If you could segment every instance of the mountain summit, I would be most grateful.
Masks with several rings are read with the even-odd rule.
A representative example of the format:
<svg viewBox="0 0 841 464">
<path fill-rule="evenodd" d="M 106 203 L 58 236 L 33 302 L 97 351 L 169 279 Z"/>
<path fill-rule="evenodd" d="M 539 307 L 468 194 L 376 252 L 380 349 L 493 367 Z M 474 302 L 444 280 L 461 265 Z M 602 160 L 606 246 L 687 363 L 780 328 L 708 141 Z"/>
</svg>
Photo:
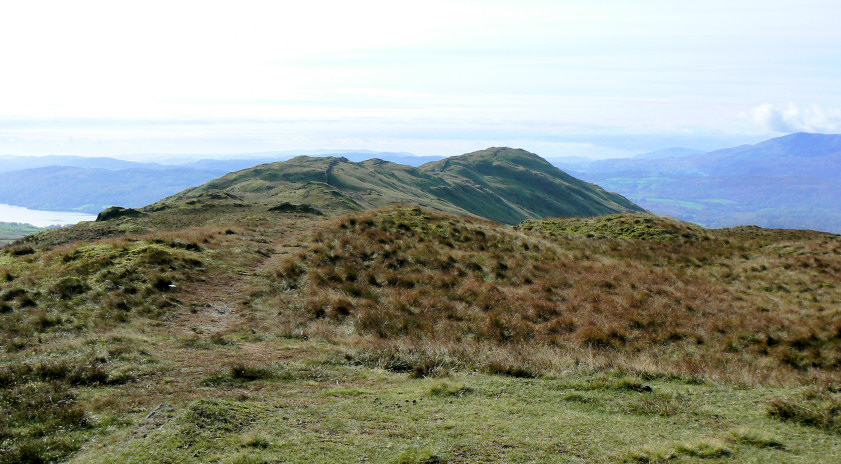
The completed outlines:
<svg viewBox="0 0 841 464">
<path fill-rule="evenodd" d="M 552 216 L 590 216 L 620 212 L 639 212 L 644 210 L 622 196 L 570 176 L 533 153 L 518 149 L 494 147 L 413 167 L 376 159 L 356 163 L 342 157 L 297 157 L 288 161 L 265 164 L 232 173 L 164 200 L 163 204 L 174 201 L 197 199 L 219 190 L 249 203 L 271 205 L 283 203 L 304 204 L 328 213 L 340 213 L 377 208 L 394 204 L 415 204 L 450 213 L 479 216 L 505 223 L 514 224 L 528 218 Z"/>
</svg>

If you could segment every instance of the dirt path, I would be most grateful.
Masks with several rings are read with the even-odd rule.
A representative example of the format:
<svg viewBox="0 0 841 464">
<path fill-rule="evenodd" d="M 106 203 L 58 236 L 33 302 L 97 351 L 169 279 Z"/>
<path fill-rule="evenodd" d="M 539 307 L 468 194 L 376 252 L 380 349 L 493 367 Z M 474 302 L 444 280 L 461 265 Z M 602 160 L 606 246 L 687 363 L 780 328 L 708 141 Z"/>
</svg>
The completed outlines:
<svg viewBox="0 0 841 464">
<path fill-rule="evenodd" d="M 190 311 L 184 313 L 167 324 L 172 333 L 181 336 L 199 335 L 210 336 L 242 328 L 247 322 L 243 314 L 248 308 L 246 303 L 251 293 L 260 286 L 258 279 L 272 268 L 283 257 L 295 254 L 304 246 L 312 229 L 318 219 L 303 218 L 297 221 L 287 221 L 270 228 L 262 228 L 258 231 L 245 233 L 239 238 L 239 242 L 248 242 L 253 248 L 255 238 L 260 245 L 256 253 L 238 260 L 241 264 L 233 269 L 224 270 L 202 281 L 195 281 L 184 284 L 177 296 Z M 231 245 L 243 245 L 234 241 Z"/>
<path fill-rule="evenodd" d="M 234 259 L 228 254 L 222 262 L 236 265 L 222 268 L 212 263 L 208 264 L 201 279 L 181 284 L 173 296 L 182 302 L 176 316 L 156 327 L 158 342 L 152 355 L 166 364 L 169 378 L 167 385 L 147 385 L 140 395 L 147 398 L 169 398 L 176 403 L 191 400 L 202 394 L 194 388 L 204 378 L 224 371 L 233 362 L 259 360 L 284 360 L 293 353 L 283 350 L 284 342 L 272 337 L 262 340 L 260 327 L 252 340 L 253 311 L 258 311 L 249 304 L 253 291 L 263 288 L 262 278 L 287 256 L 295 254 L 307 244 L 312 230 L 321 219 L 305 217 L 257 227 L 242 226 L 236 234 L 220 237 L 219 242 L 208 245 L 206 253 L 235 253 Z M 157 403 L 146 406 L 154 407 Z"/>
</svg>

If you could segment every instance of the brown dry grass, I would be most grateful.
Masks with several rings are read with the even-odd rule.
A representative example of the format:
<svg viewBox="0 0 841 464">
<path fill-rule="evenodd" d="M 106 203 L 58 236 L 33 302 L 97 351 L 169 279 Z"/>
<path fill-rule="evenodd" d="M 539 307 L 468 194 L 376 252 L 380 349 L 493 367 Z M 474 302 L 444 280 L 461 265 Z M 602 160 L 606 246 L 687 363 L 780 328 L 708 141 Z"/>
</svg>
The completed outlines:
<svg viewBox="0 0 841 464">
<path fill-rule="evenodd" d="M 677 234 L 677 240 L 615 239 L 516 231 L 492 222 L 439 215 L 416 208 L 393 208 L 340 218 L 316 234 L 313 246 L 295 256 L 273 262 L 272 287 L 280 322 L 288 332 L 318 335 L 357 347 L 365 359 L 423 373 L 455 366 L 530 375 L 576 365 L 592 368 L 611 367 L 696 378 L 726 378 L 743 383 L 831 381 L 841 367 L 841 256 L 838 236 L 804 232 L 777 232 L 742 228 L 725 231 L 704 231 L 701 238 Z"/>
</svg>

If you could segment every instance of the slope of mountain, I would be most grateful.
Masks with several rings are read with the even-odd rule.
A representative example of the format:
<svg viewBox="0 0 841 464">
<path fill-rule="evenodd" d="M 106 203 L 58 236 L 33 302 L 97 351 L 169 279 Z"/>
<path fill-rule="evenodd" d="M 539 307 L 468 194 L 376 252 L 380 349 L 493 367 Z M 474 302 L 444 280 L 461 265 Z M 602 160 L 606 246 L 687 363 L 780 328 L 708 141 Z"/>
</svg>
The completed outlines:
<svg viewBox="0 0 841 464">
<path fill-rule="evenodd" d="M 174 196 L 160 204 L 194 198 L 216 191 L 224 191 L 248 202 L 268 205 L 286 202 L 307 204 L 322 211 L 334 213 L 376 208 L 394 204 L 416 204 L 454 214 L 471 214 L 511 224 L 530 218 L 549 216 L 590 216 L 615 212 L 643 211 L 639 207 L 622 197 L 568 175 L 534 154 L 510 148 L 493 148 L 424 164 L 417 168 L 375 159 L 357 163 L 344 158 L 328 157 L 324 158 L 298 157 L 288 161 L 268 164 L 232 173 Z"/>
<path fill-rule="evenodd" d="M 422 165 L 420 169 L 424 172 L 438 175 L 447 182 L 446 186 L 432 188 L 435 194 L 474 214 L 508 223 L 517 223 L 527 218 L 551 216 L 592 216 L 617 212 L 643 211 L 639 207 L 621 196 L 604 190 L 596 185 L 583 182 L 556 168 L 542 158 L 523 150 L 504 148 L 491 148 Z"/>
<path fill-rule="evenodd" d="M 743 224 L 754 224 L 765 227 L 802 228 L 841 232 L 841 186 L 837 181 L 841 166 L 841 135 L 799 133 L 769 140 L 755 145 L 748 145 L 696 155 L 655 159 L 622 159 L 593 162 L 571 170 L 574 175 L 620 193 L 636 203 L 656 213 L 666 214 L 711 227 L 728 227 Z"/>
<path fill-rule="evenodd" d="M 800 133 L 795 133 L 756 144 L 714 151 L 704 155 L 689 159 L 704 175 L 723 176 L 787 176 L 810 177 L 837 179 L 841 168 L 841 135 Z"/>
</svg>

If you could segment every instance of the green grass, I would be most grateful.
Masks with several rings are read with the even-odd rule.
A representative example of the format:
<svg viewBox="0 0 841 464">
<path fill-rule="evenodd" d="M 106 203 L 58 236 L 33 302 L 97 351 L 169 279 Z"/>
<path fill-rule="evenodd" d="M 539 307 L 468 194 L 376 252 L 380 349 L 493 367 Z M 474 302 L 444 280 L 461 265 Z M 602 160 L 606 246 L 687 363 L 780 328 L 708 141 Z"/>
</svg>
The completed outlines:
<svg viewBox="0 0 841 464">
<path fill-rule="evenodd" d="M 200 386 L 206 398 L 176 406 L 175 417 L 143 436 L 131 432 L 143 426 L 145 412 L 138 412 L 131 426 L 117 428 L 75 459 L 79 462 L 123 462 L 130 457 L 136 462 L 270 462 L 276 460 L 299 462 L 335 462 L 365 459 L 374 462 L 643 462 L 664 460 L 660 462 L 818 462 L 841 451 L 841 444 L 833 436 L 816 433 L 808 427 L 773 419 L 752 405 L 769 401 L 780 389 L 733 389 L 724 385 L 693 385 L 672 381 L 651 381 L 653 389 L 666 397 L 683 397 L 680 409 L 669 415 L 637 413 L 633 408 L 651 394 L 630 390 L 618 391 L 611 385 L 593 388 L 586 372 L 528 380 L 481 374 L 457 374 L 448 379 L 414 379 L 407 375 L 363 367 L 330 363 L 320 366 L 329 373 L 321 380 L 298 379 L 269 381 L 256 390 L 245 383 L 232 389 L 215 390 Z M 785 446 L 745 433 L 744 427 L 787 438 Z M 355 387 L 354 394 L 337 394 L 337 382 L 345 391 Z M 294 345 L 300 348 L 314 343 L 302 340 Z M 572 394 L 589 399 L 570 401 Z"/>
</svg>

